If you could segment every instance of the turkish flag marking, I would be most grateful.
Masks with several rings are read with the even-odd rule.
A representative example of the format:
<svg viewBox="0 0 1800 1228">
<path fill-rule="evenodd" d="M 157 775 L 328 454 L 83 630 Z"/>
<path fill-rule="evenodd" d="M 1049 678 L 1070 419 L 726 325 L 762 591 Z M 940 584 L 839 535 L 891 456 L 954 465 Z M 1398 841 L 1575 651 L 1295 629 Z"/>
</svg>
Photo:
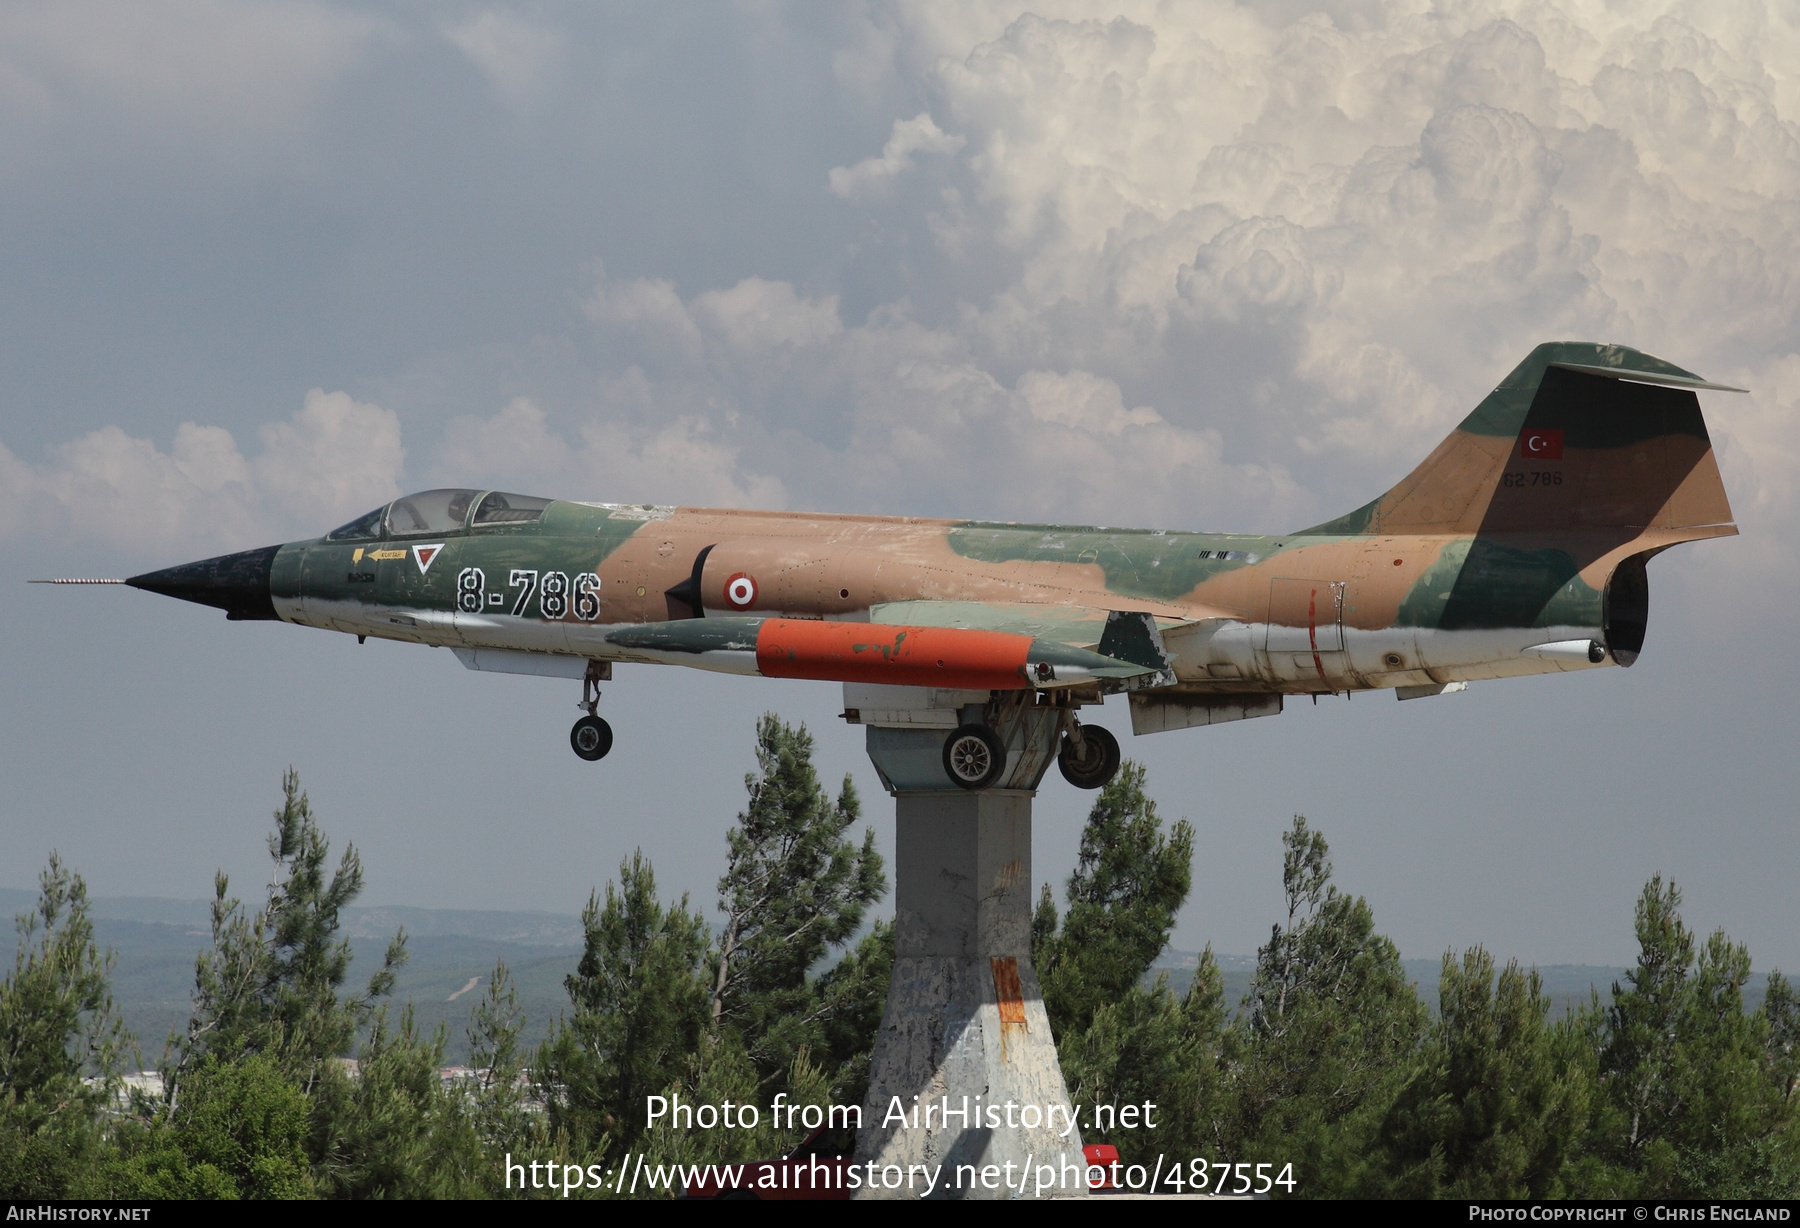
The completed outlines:
<svg viewBox="0 0 1800 1228">
<path fill-rule="evenodd" d="M 1563 456 L 1563 431 L 1559 429 L 1545 429 L 1541 430 L 1528 430 L 1522 433 L 1520 439 L 1520 455 L 1527 460 L 1561 460 Z"/>
</svg>

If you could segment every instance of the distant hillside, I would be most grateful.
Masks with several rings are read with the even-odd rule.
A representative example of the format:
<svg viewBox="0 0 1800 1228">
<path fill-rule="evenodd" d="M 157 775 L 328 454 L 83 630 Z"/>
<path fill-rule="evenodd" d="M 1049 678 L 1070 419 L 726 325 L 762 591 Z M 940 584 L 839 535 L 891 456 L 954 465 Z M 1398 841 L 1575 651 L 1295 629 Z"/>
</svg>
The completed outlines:
<svg viewBox="0 0 1800 1228">
<path fill-rule="evenodd" d="M 446 1061 L 460 1064 L 468 1055 L 466 1031 L 472 1009 L 485 993 L 496 959 L 507 962 L 526 1016 L 525 1038 L 534 1045 L 569 1005 L 562 983 L 580 961 L 582 938 L 580 917 L 564 914 L 387 906 L 346 908 L 341 917 L 358 959 L 352 968 L 351 982 L 366 978 L 396 928 L 407 930 L 409 959 L 398 977 L 391 1015 L 409 1002 L 426 1030 L 442 1025 L 447 1029 Z M 98 942 L 115 951 L 114 993 L 128 1027 L 139 1040 L 146 1065 L 157 1063 L 169 1033 L 187 1024 L 196 956 L 210 941 L 210 901 L 100 896 L 90 902 Z M 1608 966 L 1548 965 L 1539 968 L 1555 1016 L 1588 1001 L 1591 990 L 1606 998 L 1628 969 Z M 1248 992 L 1255 965 L 1255 956 L 1215 955 L 1223 974 L 1226 1002 L 1234 1011 Z M 1167 950 L 1145 981 L 1165 974 L 1174 993 L 1185 994 L 1198 964 L 1198 952 Z M 1423 1000 L 1436 1011 L 1439 960 L 1404 960 Z M 36 901 L 36 892 L 0 888 L 0 916 L 30 911 Z M 1746 1007 L 1754 1010 L 1764 996 L 1760 980 L 1746 989 Z"/>
<path fill-rule="evenodd" d="M 1622 983 L 1630 970 L 1624 967 L 1566 964 L 1537 966 L 1545 994 L 1551 1001 L 1551 1018 L 1560 1018 L 1565 1011 L 1587 1004 L 1593 991 L 1599 994 L 1603 1002 L 1609 999 L 1614 982 Z M 1177 995 L 1185 994 L 1198 967 L 1199 953 L 1171 949 L 1164 952 L 1145 979 L 1147 986 L 1159 975 L 1167 975 L 1170 987 Z M 1234 1012 L 1248 992 L 1256 964 L 1254 956 L 1214 955 L 1223 975 L 1225 1001 Z M 1420 996 L 1435 1014 L 1437 1008 L 1441 960 L 1409 959 L 1402 961 L 1407 975 L 1413 980 Z M 1764 994 L 1763 979 L 1757 976 L 1745 989 L 1745 1007 L 1752 1011 L 1761 1005 Z"/>
<path fill-rule="evenodd" d="M 575 969 L 581 954 L 582 930 L 579 916 L 546 913 L 423 909 L 404 907 L 354 907 L 343 910 L 342 923 L 358 957 L 351 970 L 351 984 L 366 978 L 396 928 L 407 929 L 409 957 L 397 980 L 391 1016 L 410 1001 L 419 1022 L 427 1029 L 447 1026 L 447 1061 L 460 1064 L 468 1055 L 466 1032 L 471 1010 L 485 993 L 496 959 L 506 961 L 526 1016 L 526 1037 L 534 1045 L 568 1004 L 562 980 Z M 98 943 L 115 951 L 114 993 L 127 1026 L 138 1039 L 146 1065 L 157 1063 L 170 1032 L 186 1026 L 197 956 L 210 942 L 210 902 L 201 900 L 171 900 L 141 897 L 100 897 L 90 901 Z M 0 888 L 0 914 L 13 915 L 30 910 L 37 900 L 34 892 Z"/>
</svg>

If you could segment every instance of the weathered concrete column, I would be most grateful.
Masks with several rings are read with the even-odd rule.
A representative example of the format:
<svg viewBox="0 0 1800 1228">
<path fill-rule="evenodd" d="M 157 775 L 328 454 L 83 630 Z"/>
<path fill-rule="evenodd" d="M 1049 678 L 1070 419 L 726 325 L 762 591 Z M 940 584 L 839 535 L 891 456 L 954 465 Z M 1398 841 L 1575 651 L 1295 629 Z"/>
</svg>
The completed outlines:
<svg viewBox="0 0 1800 1228">
<path fill-rule="evenodd" d="M 1006 731 L 1012 769 L 1000 788 L 974 793 L 948 786 L 940 766 L 933 781 L 927 751 L 941 752 L 942 730 L 870 729 L 870 752 L 896 799 L 896 962 L 875 1051 L 856 1158 L 860 1166 L 872 1161 L 877 1188 L 860 1190 L 856 1197 L 1012 1198 L 1085 1195 L 1083 1152 L 1030 956 L 1032 892 L 1031 813 L 1033 790 L 1049 761 L 1035 741 L 1054 749 L 1054 725 L 1027 721 Z M 922 1174 L 937 1171 L 936 1186 L 927 1195 Z"/>
</svg>

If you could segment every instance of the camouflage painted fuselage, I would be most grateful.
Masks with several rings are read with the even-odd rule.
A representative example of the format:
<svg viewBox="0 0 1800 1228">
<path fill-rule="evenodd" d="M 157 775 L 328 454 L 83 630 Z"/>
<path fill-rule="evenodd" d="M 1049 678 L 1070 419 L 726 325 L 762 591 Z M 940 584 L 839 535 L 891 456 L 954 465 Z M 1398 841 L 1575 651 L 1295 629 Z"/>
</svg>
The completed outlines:
<svg viewBox="0 0 1800 1228">
<path fill-rule="evenodd" d="M 1462 681 L 1632 663 L 1642 647 L 1647 613 L 1646 560 L 1676 542 L 1736 533 L 1693 388 L 1710 386 L 1676 367 L 1625 348 L 1566 343 L 1540 346 L 1408 477 L 1380 499 L 1344 517 L 1294 534 L 1255 536 L 552 501 L 529 523 L 463 524 L 424 534 L 398 532 L 391 516 L 373 517 L 367 532 L 281 545 L 267 560 L 269 609 L 237 612 L 367 636 L 577 660 L 661 662 L 748 673 L 758 671 L 754 619 L 865 623 L 872 638 L 885 627 L 981 629 L 1105 654 L 1109 616 L 1149 614 L 1160 642 L 1131 678 L 1075 673 L 1100 690 L 1148 688 L 1178 693 L 1323 693 L 1387 687 L 1426 688 Z"/>
</svg>

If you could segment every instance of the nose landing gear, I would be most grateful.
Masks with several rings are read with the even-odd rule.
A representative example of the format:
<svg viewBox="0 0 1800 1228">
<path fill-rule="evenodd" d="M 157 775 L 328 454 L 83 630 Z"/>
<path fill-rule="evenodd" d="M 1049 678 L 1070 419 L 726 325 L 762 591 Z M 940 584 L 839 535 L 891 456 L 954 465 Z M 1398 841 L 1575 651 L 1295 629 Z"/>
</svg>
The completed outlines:
<svg viewBox="0 0 1800 1228">
<path fill-rule="evenodd" d="M 610 663 L 590 661 L 583 682 L 582 700 L 578 706 L 586 708 L 588 714 L 575 722 L 570 735 L 571 747 L 580 758 L 589 761 L 597 761 L 608 755 L 613 743 L 613 735 L 610 724 L 596 714 L 600 694 L 599 683 L 611 678 Z"/>
</svg>

